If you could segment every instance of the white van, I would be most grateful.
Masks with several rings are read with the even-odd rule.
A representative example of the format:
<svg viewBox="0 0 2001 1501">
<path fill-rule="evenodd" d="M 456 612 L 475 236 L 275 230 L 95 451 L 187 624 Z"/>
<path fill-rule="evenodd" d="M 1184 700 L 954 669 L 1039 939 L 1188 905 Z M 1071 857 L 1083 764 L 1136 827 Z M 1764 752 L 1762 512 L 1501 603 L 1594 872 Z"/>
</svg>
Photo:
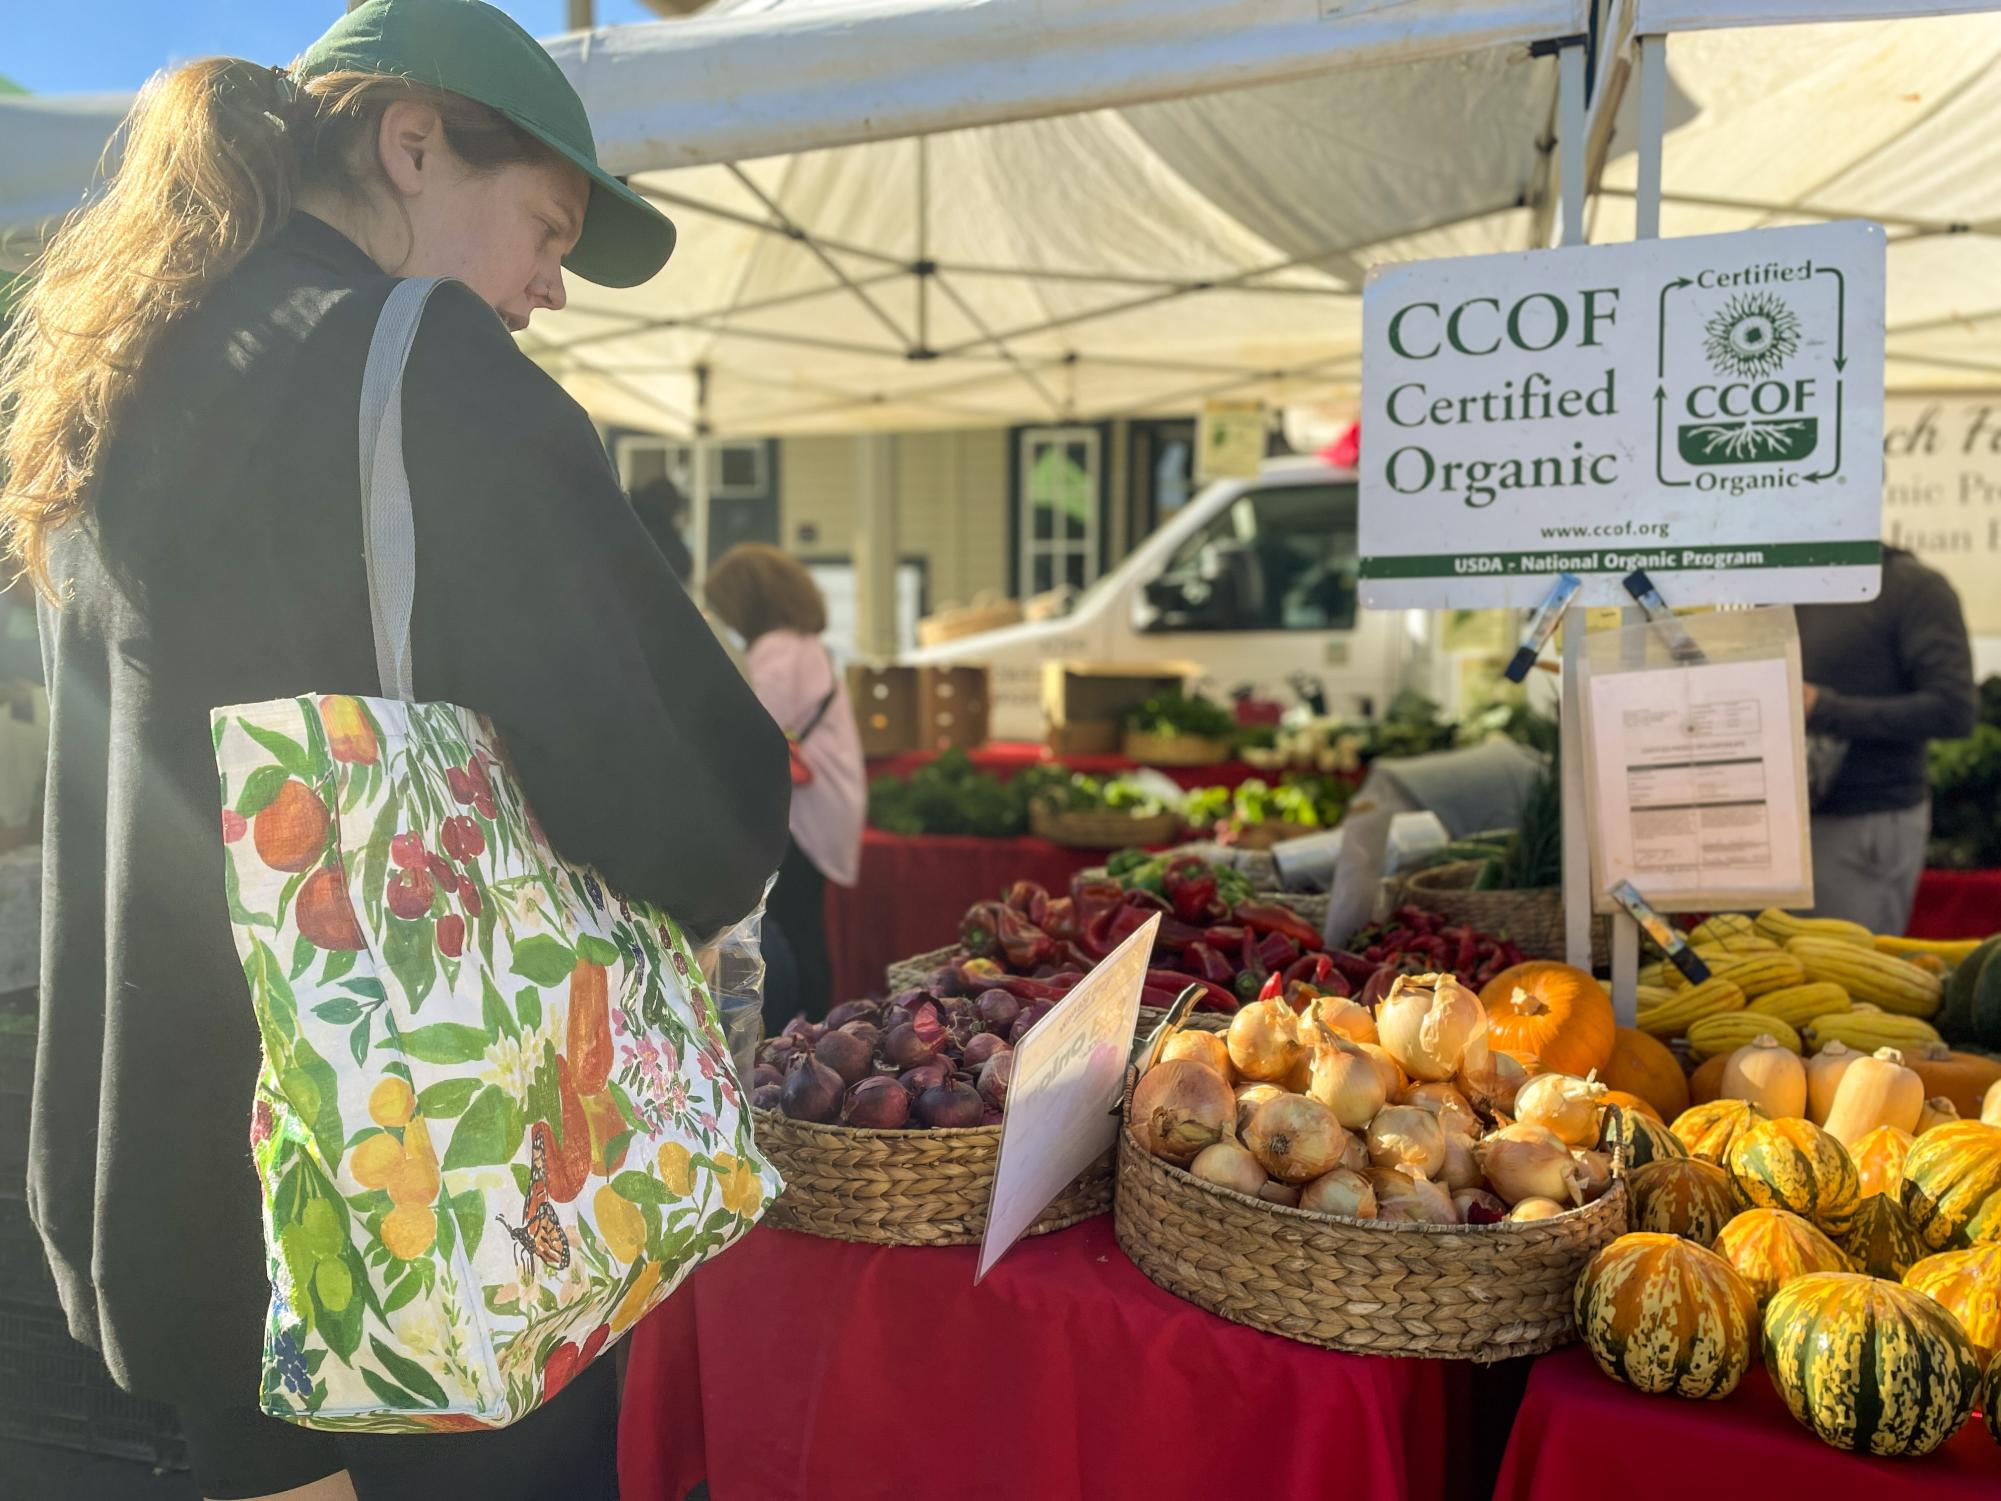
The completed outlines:
<svg viewBox="0 0 2001 1501">
<path fill-rule="evenodd" d="M 996 739 L 1037 739 L 1043 734 L 1041 687 L 1045 661 L 1200 663 L 1205 692 L 1224 699 L 1243 686 L 1286 704 L 1317 690 L 1330 714 L 1357 715 L 1382 707 L 1401 686 L 1426 687 L 1430 618 L 1421 612 L 1367 612 L 1358 607 L 1357 475 L 1314 456 L 1268 460 L 1257 477 L 1221 480 L 1207 487 L 1076 599 L 1067 613 L 918 649 L 902 659 L 914 665 L 986 664 L 993 670 L 990 733 Z"/>
</svg>

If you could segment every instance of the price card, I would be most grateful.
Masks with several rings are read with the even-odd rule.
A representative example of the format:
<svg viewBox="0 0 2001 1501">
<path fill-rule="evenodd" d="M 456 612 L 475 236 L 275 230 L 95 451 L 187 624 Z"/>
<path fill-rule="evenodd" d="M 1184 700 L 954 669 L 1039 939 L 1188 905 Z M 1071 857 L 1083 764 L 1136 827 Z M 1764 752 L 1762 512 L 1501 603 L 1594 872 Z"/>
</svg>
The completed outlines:
<svg viewBox="0 0 2001 1501">
<path fill-rule="evenodd" d="M 1016 1047 L 1002 1127 L 1001 1144 L 976 1284 L 1056 1197 L 1115 1141 L 1126 1067 L 1137 1022 L 1139 1002 L 1159 920 L 1157 915 L 1088 974 Z"/>
</svg>

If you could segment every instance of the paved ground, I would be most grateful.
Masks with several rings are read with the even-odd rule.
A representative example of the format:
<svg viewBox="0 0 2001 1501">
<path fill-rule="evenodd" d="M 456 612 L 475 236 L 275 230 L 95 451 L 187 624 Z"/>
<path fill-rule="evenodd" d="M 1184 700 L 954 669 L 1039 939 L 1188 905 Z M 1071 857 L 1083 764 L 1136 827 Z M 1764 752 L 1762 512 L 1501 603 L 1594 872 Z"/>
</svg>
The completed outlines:
<svg viewBox="0 0 2001 1501">
<path fill-rule="evenodd" d="M 87 1455 L 60 1449 L 0 1440 L 0 1501 L 199 1501 L 199 1493 L 186 1473 L 157 1474 L 148 1466 L 131 1461 Z"/>
</svg>

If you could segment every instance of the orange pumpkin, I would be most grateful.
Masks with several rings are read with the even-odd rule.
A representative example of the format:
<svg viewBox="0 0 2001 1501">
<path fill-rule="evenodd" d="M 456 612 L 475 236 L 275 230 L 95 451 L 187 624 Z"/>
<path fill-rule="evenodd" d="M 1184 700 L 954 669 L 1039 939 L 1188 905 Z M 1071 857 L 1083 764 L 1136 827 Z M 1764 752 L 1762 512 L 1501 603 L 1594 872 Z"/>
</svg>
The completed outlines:
<svg viewBox="0 0 2001 1501">
<path fill-rule="evenodd" d="M 1711 1057 L 1699 1065 L 1688 1078 L 1691 1106 L 1710 1103 L 1720 1098 L 1722 1075 L 1729 1062 L 1730 1054 L 1726 1052 Z"/>
<path fill-rule="evenodd" d="M 1613 1089 L 1606 1092 L 1599 1100 L 1600 1105 L 1617 1105 L 1634 1110 L 1665 1126 L 1665 1121 L 1659 1111 L 1647 1100 L 1635 1094 L 1622 1090 Z"/>
<path fill-rule="evenodd" d="M 1483 988 L 1480 998 L 1488 1016 L 1490 1044 L 1498 1048 L 1536 1055 L 1544 1070 L 1584 1078 L 1594 1070 L 1603 1070 L 1614 1053 L 1615 1023 L 1610 999 L 1601 985 L 1587 972 L 1556 961 L 1534 960 L 1505 969 Z"/>
<path fill-rule="evenodd" d="M 1687 1109 L 1690 1102 L 1688 1080 L 1674 1054 L 1664 1043 L 1637 1028 L 1617 1027 L 1610 1057 L 1600 1071 L 1600 1078 L 1611 1090 L 1628 1093 L 1645 1101 L 1662 1121 L 1673 1119 Z"/>
</svg>

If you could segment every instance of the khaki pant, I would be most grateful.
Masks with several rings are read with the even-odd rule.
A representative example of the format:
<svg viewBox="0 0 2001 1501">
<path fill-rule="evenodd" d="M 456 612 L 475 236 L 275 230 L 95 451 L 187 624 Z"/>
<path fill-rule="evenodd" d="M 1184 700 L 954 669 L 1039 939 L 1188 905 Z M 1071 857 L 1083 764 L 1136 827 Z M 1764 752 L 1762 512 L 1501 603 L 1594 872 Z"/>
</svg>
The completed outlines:
<svg viewBox="0 0 2001 1501">
<path fill-rule="evenodd" d="M 1932 813 L 1928 800 L 1912 808 L 1859 815 L 1813 815 L 1811 822 L 1812 861 L 1816 901 L 1812 915 L 1841 918 L 1861 923 L 1877 933 L 1900 935 L 1905 931 L 1924 864 Z"/>
</svg>

